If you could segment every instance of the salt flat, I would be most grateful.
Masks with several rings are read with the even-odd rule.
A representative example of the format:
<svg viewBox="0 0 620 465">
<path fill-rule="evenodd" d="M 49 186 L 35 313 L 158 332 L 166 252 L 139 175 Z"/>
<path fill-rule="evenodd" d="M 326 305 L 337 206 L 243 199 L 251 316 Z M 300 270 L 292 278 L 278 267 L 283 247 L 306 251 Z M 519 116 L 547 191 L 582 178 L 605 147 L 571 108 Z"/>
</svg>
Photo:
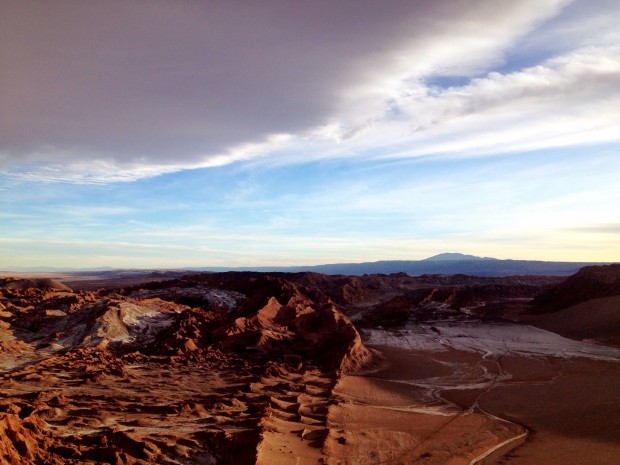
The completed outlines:
<svg viewBox="0 0 620 465">
<path fill-rule="evenodd" d="M 533 326 L 507 322 L 463 321 L 457 319 L 431 322 L 426 324 L 410 325 L 403 329 L 394 331 L 371 329 L 365 331 L 365 341 L 370 345 L 388 346 L 421 351 L 444 351 L 449 349 L 487 353 L 491 355 L 503 355 L 577 357 L 611 361 L 620 361 L 620 349 L 601 345 L 594 342 L 573 340 Z"/>
</svg>

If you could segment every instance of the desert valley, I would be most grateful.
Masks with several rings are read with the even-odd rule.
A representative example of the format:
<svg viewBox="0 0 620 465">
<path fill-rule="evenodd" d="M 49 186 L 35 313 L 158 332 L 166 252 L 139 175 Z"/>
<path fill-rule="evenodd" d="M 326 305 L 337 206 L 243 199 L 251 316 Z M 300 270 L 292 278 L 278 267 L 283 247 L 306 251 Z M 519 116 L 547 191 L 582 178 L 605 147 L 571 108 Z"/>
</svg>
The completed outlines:
<svg viewBox="0 0 620 465">
<path fill-rule="evenodd" d="M 488 464 L 522 465 L 545 464 L 615 464 L 620 452 L 620 265 L 586 267 L 571 277 L 535 276 L 485 277 L 405 274 L 349 276 L 312 273 L 227 272 L 96 280 L 67 276 L 45 277 L 4 277 L 0 282 L 0 412 L 0 461 L 9 464 L 342 464 Z"/>
</svg>

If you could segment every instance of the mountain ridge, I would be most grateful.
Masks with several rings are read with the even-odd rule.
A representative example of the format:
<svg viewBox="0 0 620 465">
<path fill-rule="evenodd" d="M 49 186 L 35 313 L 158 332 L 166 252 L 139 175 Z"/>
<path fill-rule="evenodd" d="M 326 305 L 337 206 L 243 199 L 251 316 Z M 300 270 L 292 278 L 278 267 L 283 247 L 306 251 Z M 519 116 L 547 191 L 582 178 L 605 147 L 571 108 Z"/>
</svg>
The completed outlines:
<svg viewBox="0 0 620 465">
<path fill-rule="evenodd" d="M 439 254 L 420 260 L 383 260 L 371 262 L 334 263 L 315 265 L 267 266 L 239 266 L 235 267 L 207 266 L 181 268 L 141 269 L 103 268 L 95 269 L 55 268 L 53 272 L 60 273 L 103 275 L 116 274 L 124 276 L 133 273 L 137 276 L 164 270 L 170 273 L 205 271 L 221 272 L 230 271 L 285 272 L 316 272 L 331 275 L 351 275 L 404 273 L 414 276 L 429 274 L 443 274 L 447 275 L 464 274 L 476 276 L 492 276 L 543 275 L 569 276 L 588 266 L 608 265 L 615 262 L 580 262 L 529 260 L 501 259 L 471 255 L 453 252 Z M 26 270 L 18 268 L 2 270 L 3 273 L 18 272 L 43 273 L 51 271 L 49 267 L 30 267 Z"/>
<path fill-rule="evenodd" d="M 451 260 L 447 259 L 410 261 L 406 260 L 388 260 L 372 262 L 352 263 L 341 263 L 307 266 L 271 267 L 239 267 L 235 268 L 213 267 L 194 268 L 198 271 L 249 271 L 272 272 L 302 272 L 306 271 L 332 275 L 350 275 L 359 276 L 367 274 L 384 274 L 405 273 L 412 276 L 418 276 L 426 274 L 441 274 L 450 275 L 463 274 L 475 276 L 508 276 L 531 275 L 570 276 L 586 266 L 606 265 L 612 262 L 561 262 L 501 259 L 476 258 Z"/>
</svg>

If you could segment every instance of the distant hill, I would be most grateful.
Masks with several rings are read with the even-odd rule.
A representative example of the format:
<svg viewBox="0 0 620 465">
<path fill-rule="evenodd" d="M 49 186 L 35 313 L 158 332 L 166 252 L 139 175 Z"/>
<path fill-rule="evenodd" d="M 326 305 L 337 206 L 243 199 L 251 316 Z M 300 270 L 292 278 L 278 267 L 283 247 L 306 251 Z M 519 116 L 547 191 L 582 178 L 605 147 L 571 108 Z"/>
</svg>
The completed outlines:
<svg viewBox="0 0 620 465">
<path fill-rule="evenodd" d="M 592 265 L 592 263 L 556 262 L 512 260 L 469 259 L 471 260 L 399 261 L 382 261 L 369 263 L 322 265 L 314 267 L 309 267 L 303 270 L 320 272 L 326 274 L 344 274 L 353 275 L 374 274 L 378 273 L 387 274 L 402 272 L 412 275 L 433 274 L 444 274 L 448 275 L 461 274 L 480 276 L 546 275 L 568 276 L 575 273 L 584 266 Z"/>
</svg>

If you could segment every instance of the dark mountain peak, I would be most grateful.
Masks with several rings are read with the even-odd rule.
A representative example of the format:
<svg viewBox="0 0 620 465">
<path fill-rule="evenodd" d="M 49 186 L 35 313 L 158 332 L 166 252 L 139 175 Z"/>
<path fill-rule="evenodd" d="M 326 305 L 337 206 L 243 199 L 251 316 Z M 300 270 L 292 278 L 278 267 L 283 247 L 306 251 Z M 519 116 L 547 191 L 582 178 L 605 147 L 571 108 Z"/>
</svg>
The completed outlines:
<svg viewBox="0 0 620 465">
<path fill-rule="evenodd" d="M 496 260 L 493 258 L 485 257 L 481 257 L 459 253 L 453 252 L 448 253 L 441 253 L 423 260 L 421 261 L 460 261 L 483 260 Z"/>
</svg>

